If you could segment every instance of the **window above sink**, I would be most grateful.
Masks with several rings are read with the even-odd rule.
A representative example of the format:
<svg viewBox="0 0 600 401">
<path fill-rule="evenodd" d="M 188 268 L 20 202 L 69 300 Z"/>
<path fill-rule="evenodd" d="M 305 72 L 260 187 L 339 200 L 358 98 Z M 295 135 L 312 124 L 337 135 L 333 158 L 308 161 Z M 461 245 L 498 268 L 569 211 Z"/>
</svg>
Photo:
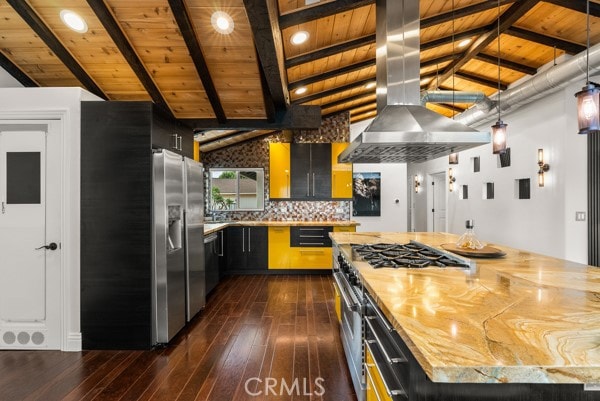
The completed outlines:
<svg viewBox="0 0 600 401">
<path fill-rule="evenodd" d="M 209 209 L 214 212 L 241 211 L 260 211 L 264 210 L 264 168 L 211 168 L 209 171 Z"/>
</svg>

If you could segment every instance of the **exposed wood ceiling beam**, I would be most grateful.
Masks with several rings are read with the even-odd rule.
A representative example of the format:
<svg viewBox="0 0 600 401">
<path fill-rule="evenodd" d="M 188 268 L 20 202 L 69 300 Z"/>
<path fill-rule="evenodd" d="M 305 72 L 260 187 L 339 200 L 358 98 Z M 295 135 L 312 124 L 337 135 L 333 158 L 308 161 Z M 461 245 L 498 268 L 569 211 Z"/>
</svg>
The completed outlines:
<svg viewBox="0 0 600 401">
<path fill-rule="evenodd" d="M 375 76 L 359 81 L 352 82 L 348 84 L 320 92 L 312 94 L 308 96 L 303 97 L 293 101 L 292 104 L 300 104 L 309 102 L 329 96 L 333 95 L 356 88 L 363 87 L 370 82 L 375 81 Z"/>
<path fill-rule="evenodd" d="M 155 104 L 156 104 L 171 116 L 173 115 L 167 103 L 162 94 L 145 68 L 143 63 L 138 56 L 130 43 L 126 37 L 111 11 L 107 7 L 103 0 L 87 0 L 89 6 L 94 12 L 106 30 L 137 77 L 148 93 Z"/>
<path fill-rule="evenodd" d="M 375 44 L 375 34 L 373 34 L 339 44 L 319 49 L 315 51 L 289 58 L 285 62 L 285 67 L 289 68 L 318 59 L 327 57 L 349 50 L 355 49 L 366 45 Z"/>
<path fill-rule="evenodd" d="M 375 0 L 338 0 L 303 9 L 302 10 L 285 14 L 279 17 L 279 25 L 282 30 L 287 28 L 314 20 L 327 17 L 336 14 L 348 11 L 360 7 L 369 5 L 375 3 Z"/>
<path fill-rule="evenodd" d="M 444 82 L 456 71 L 457 71 L 466 64 L 473 58 L 480 53 L 491 43 L 498 37 L 498 30 L 500 34 L 504 32 L 529 11 L 533 7 L 541 0 L 523 0 L 510 6 L 502 15 L 501 14 L 499 28 L 496 23 L 490 24 L 487 31 L 477 38 L 464 53 L 460 59 L 456 60 L 449 65 L 440 76 L 440 82 Z M 430 83 L 429 88 L 434 87 Z"/>
<path fill-rule="evenodd" d="M 579 52 L 585 51 L 586 47 L 575 43 L 544 35 L 531 31 L 515 27 L 511 27 L 506 30 L 506 34 L 530 41 L 545 45 L 551 47 L 555 47 L 558 49 L 562 50 L 571 55 L 581 53 Z"/>
<path fill-rule="evenodd" d="M 263 136 L 270 135 L 277 130 L 255 130 L 249 132 L 239 133 L 235 135 L 230 138 L 225 138 L 212 142 L 200 146 L 200 152 L 208 152 L 225 148 L 234 145 L 238 145 L 242 143 L 250 141 Z"/>
<path fill-rule="evenodd" d="M 290 104 L 289 97 L 287 77 L 284 64 L 284 55 L 282 45 L 281 33 L 278 20 L 278 9 L 276 0 L 244 0 L 245 7 L 252 30 L 257 53 L 266 79 L 267 86 L 276 108 L 278 111 L 285 110 Z"/>
<path fill-rule="evenodd" d="M 489 10 L 497 7 L 498 5 L 496 1 L 484 1 L 479 3 L 456 9 L 452 11 L 432 16 L 427 18 L 421 19 L 420 24 L 421 29 L 444 23 L 452 21 L 454 19 L 458 19 Z M 500 5 L 513 3 L 519 0 L 501 0 Z"/>
<path fill-rule="evenodd" d="M 580 12 L 586 14 L 586 1 L 562 0 L 543 0 L 546 2 L 572 10 Z M 590 15 L 596 17 L 600 17 L 600 4 L 594 2 L 590 2 L 589 7 Z"/>
<path fill-rule="evenodd" d="M 422 51 L 432 49 L 439 46 L 452 43 L 454 41 L 458 41 L 487 33 L 490 29 L 489 25 L 482 27 L 476 28 L 469 30 L 455 33 L 453 36 L 451 35 L 426 42 L 420 43 L 420 50 Z"/>
<path fill-rule="evenodd" d="M 366 119 L 375 117 L 376 113 L 373 112 L 376 110 L 372 110 L 361 113 L 360 113 L 353 116 L 351 113 L 350 117 L 351 123 L 362 121 Z"/>
<path fill-rule="evenodd" d="M 500 90 L 507 90 L 507 85 L 503 83 L 498 84 L 498 82 L 493 80 L 488 79 L 478 76 L 460 71 L 455 72 L 455 76 L 487 87 L 496 88 L 500 87 Z"/>
<path fill-rule="evenodd" d="M 33 80 L 15 64 L 0 51 L 0 66 L 5 70 L 15 79 L 21 84 L 25 87 L 38 87 L 39 85 Z"/>
<path fill-rule="evenodd" d="M 216 88 L 212 79 L 202 50 L 190 18 L 183 0 L 169 0 L 169 5 L 185 42 L 202 84 L 210 103 L 216 118 L 221 123 L 225 123 L 227 119 L 226 115 Z"/>
<path fill-rule="evenodd" d="M 335 111 L 328 112 L 322 115 L 324 116 L 324 117 L 344 111 L 348 111 L 355 108 L 362 107 L 367 105 L 372 104 L 376 105 L 376 99 L 367 99 L 357 103 L 340 109 L 336 109 Z M 327 109 L 324 107 L 322 107 L 322 111 L 323 110 Z"/>
<path fill-rule="evenodd" d="M 460 54 L 451 54 L 447 55 L 428 60 L 422 61 L 421 60 L 420 67 L 421 68 L 425 68 L 433 66 L 457 59 L 462 55 Z"/>
<path fill-rule="evenodd" d="M 344 74 L 352 72 L 366 68 L 375 66 L 375 58 L 367 60 L 337 69 L 328 71 L 321 74 L 315 75 L 296 81 L 290 83 L 288 87 L 290 91 L 291 90 L 317 82 L 326 80 L 333 77 Z"/>
<path fill-rule="evenodd" d="M 273 123 L 276 119 L 277 107 L 271 95 L 267 78 L 265 75 L 265 72 L 259 57 L 258 52 L 255 47 L 257 61 L 259 70 L 260 81 L 264 107 L 266 116 L 268 122 Z"/>
<path fill-rule="evenodd" d="M 200 144 L 202 144 L 214 141 L 214 140 L 229 136 L 232 134 L 241 133 L 237 130 L 224 130 L 220 131 L 208 130 L 206 131 L 202 131 L 195 134 L 195 140 Z"/>
<path fill-rule="evenodd" d="M 321 124 L 321 114 L 319 106 L 305 106 L 293 105 L 285 110 L 277 110 L 275 121 L 271 122 L 266 120 L 254 119 L 230 119 L 224 124 L 220 123 L 215 119 L 180 119 L 180 121 L 191 127 L 194 131 L 213 130 L 226 130 L 233 129 L 249 131 L 259 129 L 271 129 L 275 130 L 282 129 L 318 129 Z"/>
<path fill-rule="evenodd" d="M 42 20 L 29 5 L 26 1 L 20 0 L 6 0 L 10 5 L 33 30 L 71 72 L 87 90 L 104 99 L 108 99 L 108 97 L 65 47 Z"/>
<path fill-rule="evenodd" d="M 377 109 L 376 104 L 374 104 L 369 107 L 361 106 L 357 106 L 353 107 L 348 111 L 350 111 L 350 115 L 355 114 L 355 115 L 365 113 L 374 111 Z M 355 112 L 352 111 L 354 110 Z"/>
<path fill-rule="evenodd" d="M 321 109 L 326 109 L 339 106 L 353 101 L 360 100 L 366 97 L 375 95 L 375 92 L 371 90 L 367 91 L 369 92 L 362 93 L 348 97 L 335 101 L 321 105 Z M 372 100 L 375 101 L 375 99 Z"/>
<path fill-rule="evenodd" d="M 504 67 L 516 71 L 524 73 L 528 75 L 534 75 L 537 73 L 537 69 L 524 64 L 518 63 L 501 58 L 500 63 L 501 67 Z M 482 53 L 480 53 L 474 57 L 475 59 L 493 64 L 497 64 L 498 60 L 497 56 L 493 56 Z"/>
</svg>

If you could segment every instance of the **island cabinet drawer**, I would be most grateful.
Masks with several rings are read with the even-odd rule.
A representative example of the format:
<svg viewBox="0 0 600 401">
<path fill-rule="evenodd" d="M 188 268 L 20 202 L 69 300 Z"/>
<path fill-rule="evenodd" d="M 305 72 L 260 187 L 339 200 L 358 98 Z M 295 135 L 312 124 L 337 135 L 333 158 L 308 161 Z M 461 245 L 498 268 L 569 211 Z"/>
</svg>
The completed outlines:
<svg viewBox="0 0 600 401">
<path fill-rule="evenodd" d="M 268 227 L 268 269 L 290 269 L 290 227 Z"/>
<path fill-rule="evenodd" d="M 290 247 L 331 247 L 332 244 L 328 234 L 332 231 L 333 227 L 329 226 L 317 227 L 291 227 Z"/>
<path fill-rule="evenodd" d="M 365 342 L 365 373 L 367 381 L 367 401 L 404 401 L 408 400 L 408 394 L 398 378 L 398 374 L 404 374 L 408 379 L 408 364 L 399 365 L 394 367 L 386 361 L 386 357 L 375 342 Z"/>
<path fill-rule="evenodd" d="M 295 247 L 290 249 L 290 269 L 331 269 L 332 263 L 332 248 L 312 247 Z"/>
</svg>

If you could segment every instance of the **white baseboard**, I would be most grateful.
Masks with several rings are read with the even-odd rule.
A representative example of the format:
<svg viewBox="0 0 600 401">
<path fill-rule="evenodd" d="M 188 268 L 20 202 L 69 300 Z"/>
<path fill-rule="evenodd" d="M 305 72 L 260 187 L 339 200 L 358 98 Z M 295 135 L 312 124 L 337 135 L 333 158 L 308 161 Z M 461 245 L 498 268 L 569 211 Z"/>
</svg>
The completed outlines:
<svg viewBox="0 0 600 401">
<path fill-rule="evenodd" d="M 80 352 L 82 349 L 82 336 L 80 332 L 76 332 L 78 333 L 69 333 L 67 337 L 63 351 L 76 352 Z"/>
</svg>

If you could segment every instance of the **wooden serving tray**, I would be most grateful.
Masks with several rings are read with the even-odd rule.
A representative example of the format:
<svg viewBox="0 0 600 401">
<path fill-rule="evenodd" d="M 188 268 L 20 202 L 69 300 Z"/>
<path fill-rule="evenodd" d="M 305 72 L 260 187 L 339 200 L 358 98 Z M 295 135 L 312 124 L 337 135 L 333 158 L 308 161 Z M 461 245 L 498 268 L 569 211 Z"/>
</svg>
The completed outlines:
<svg viewBox="0 0 600 401">
<path fill-rule="evenodd" d="M 505 252 L 501 251 L 500 249 L 485 245 L 483 249 L 474 250 L 465 248 L 461 248 L 457 247 L 455 243 L 447 243 L 445 244 L 441 244 L 441 247 L 446 250 L 460 255 L 470 257 L 493 258 L 497 258 L 505 256 Z"/>
</svg>

